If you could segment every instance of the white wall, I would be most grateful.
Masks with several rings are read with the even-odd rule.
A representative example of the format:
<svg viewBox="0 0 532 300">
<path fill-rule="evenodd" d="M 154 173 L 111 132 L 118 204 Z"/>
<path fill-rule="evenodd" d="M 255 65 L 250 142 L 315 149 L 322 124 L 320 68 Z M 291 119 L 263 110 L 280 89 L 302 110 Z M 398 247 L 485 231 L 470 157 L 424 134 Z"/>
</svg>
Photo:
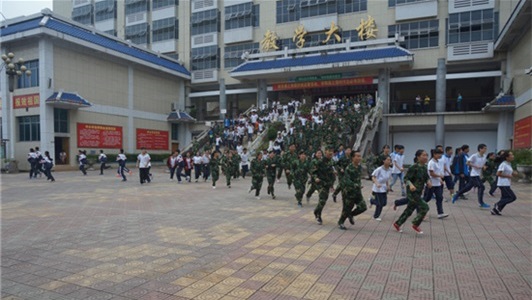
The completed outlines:
<svg viewBox="0 0 532 300">
<path fill-rule="evenodd" d="M 486 144 L 488 148 L 488 152 L 494 151 L 497 143 L 497 131 L 457 131 L 449 132 L 449 131 L 445 133 L 445 146 L 452 146 L 453 149 L 464 144 L 468 144 L 470 147 L 470 153 L 475 153 L 477 148 L 478 144 L 482 143 Z M 415 151 L 419 149 L 425 149 L 430 155 L 430 149 L 435 147 L 435 132 L 399 132 L 397 133 L 391 133 L 392 139 L 391 147 L 396 144 L 400 144 L 405 146 L 405 164 L 412 164 L 415 155 Z"/>
</svg>

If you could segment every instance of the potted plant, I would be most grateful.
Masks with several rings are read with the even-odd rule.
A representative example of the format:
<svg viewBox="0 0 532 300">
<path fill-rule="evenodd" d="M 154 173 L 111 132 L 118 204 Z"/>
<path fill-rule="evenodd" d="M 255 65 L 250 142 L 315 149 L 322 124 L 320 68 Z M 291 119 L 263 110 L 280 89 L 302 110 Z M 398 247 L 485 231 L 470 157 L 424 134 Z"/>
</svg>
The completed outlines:
<svg viewBox="0 0 532 300">
<path fill-rule="evenodd" d="M 532 149 L 519 149 L 513 151 L 514 155 L 514 166 L 520 174 L 525 176 L 518 181 L 520 182 L 527 183 L 531 183 L 532 169 Z"/>
</svg>

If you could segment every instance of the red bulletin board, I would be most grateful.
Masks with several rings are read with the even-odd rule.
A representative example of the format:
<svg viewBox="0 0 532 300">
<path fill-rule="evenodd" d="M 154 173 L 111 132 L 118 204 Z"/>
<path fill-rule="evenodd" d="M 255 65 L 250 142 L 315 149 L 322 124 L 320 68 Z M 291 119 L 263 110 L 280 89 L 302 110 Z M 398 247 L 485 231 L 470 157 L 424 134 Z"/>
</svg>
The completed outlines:
<svg viewBox="0 0 532 300">
<path fill-rule="evenodd" d="M 531 148 L 532 144 L 532 116 L 529 116 L 520 120 L 519 120 L 514 123 L 514 143 L 513 148 L 516 149 Z"/>
<path fill-rule="evenodd" d="M 118 149 L 122 148 L 122 127 L 118 126 L 103 125 L 95 124 L 77 123 L 77 142 L 78 148 L 105 148 Z"/>
<path fill-rule="evenodd" d="M 148 150 L 169 150 L 169 132 L 167 131 L 137 128 L 136 133 L 137 149 L 145 148 Z"/>
</svg>

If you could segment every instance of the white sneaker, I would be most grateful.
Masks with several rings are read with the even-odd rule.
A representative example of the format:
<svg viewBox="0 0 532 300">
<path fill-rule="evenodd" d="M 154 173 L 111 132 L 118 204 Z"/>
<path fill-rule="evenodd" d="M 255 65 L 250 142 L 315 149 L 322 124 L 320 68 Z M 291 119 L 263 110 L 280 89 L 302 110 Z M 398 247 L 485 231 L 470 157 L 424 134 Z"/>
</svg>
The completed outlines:
<svg viewBox="0 0 532 300">
<path fill-rule="evenodd" d="M 379 221 L 380 223 L 381 219 L 382 218 L 374 218 L 375 221 Z"/>
<path fill-rule="evenodd" d="M 440 214 L 438 215 L 438 219 L 442 219 L 447 217 L 450 215 L 443 213 L 445 214 Z"/>
<path fill-rule="evenodd" d="M 216 189 L 215 185 L 214 187 L 213 185 L 212 189 Z"/>
<path fill-rule="evenodd" d="M 256 200 L 260 200 L 260 197 L 258 196 L 254 198 L 258 199 Z"/>
</svg>

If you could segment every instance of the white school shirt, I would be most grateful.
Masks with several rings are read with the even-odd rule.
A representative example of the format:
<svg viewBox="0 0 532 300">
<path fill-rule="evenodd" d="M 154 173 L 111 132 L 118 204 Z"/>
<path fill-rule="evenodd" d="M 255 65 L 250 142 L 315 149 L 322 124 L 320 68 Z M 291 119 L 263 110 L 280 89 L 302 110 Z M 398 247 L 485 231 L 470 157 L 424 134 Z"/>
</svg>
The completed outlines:
<svg viewBox="0 0 532 300">
<path fill-rule="evenodd" d="M 402 173 L 401 168 L 403 168 L 404 159 L 404 155 L 397 153 L 393 156 L 393 163 L 394 161 L 392 172 L 392 174 L 398 174 Z M 397 167 L 396 166 L 395 164 L 397 164 L 400 168 Z"/>
<path fill-rule="evenodd" d="M 513 169 L 511 165 L 506 161 L 505 161 L 501 163 L 497 171 L 497 172 L 501 171 L 503 175 L 511 176 L 513 173 Z M 504 178 L 500 176 L 499 175 L 497 182 L 497 186 L 511 186 L 511 179 L 509 178 Z"/>
<path fill-rule="evenodd" d="M 38 157 L 36 153 L 35 152 L 31 152 L 29 153 L 28 154 L 28 158 L 37 159 Z"/>
<path fill-rule="evenodd" d="M 101 163 L 102 158 L 106 158 L 107 157 L 106 154 L 102 153 L 98 156 L 100 157 L 98 159 Z"/>
<path fill-rule="evenodd" d="M 208 155 L 204 154 L 206 155 L 203 155 L 202 160 L 201 160 L 203 164 L 209 165 L 208 164 L 210 163 L 210 159 Z"/>
<path fill-rule="evenodd" d="M 299 119 L 301 122 L 303 127 L 304 126 L 306 125 L 307 120 L 308 119 L 301 117 Z"/>
<path fill-rule="evenodd" d="M 237 145 L 236 149 L 238 154 L 242 154 L 243 150 L 243 146 L 241 145 Z"/>
<path fill-rule="evenodd" d="M 452 174 L 447 171 L 450 170 L 452 161 L 452 157 L 449 157 L 445 155 L 443 155 L 441 159 L 443 161 L 444 165 L 444 176 L 452 176 L 450 175 Z"/>
<path fill-rule="evenodd" d="M 253 134 L 254 132 L 254 126 L 252 125 L 248 125 L 247 129 L 248 133 L 249 134 Z"/>
<path fill-rule="evenodd" d="M 240 154 L 241 160 L 241 165 L 243 166 L 247 166 L 248 164 L 248 153 L 242 153 Z"/>
<path fill-rule="evenodd" d="M 250 117 L 252 123 L 256 123 L 258 118 L 258 115 L 254 114 Z"/>
<path fill-rule="evenodd" d="M 430 160 L 427 167 L 429 176 L 433 187 L 441 186 L 441 178 L 437 177 L 430 176 L 430 172 L 431 170 L 437 175 L 443 176 L 444 175 L 444 171 L 440 162 L 441 158 L 439 162 L 434 159 L 430 159 Z"/>
<path fill-rule="evenodd" d="M 483 166 L 485 165 L 486 161 L 486 156 L 485 154 L 482 158 L 478 152 L 469 157 L 468 161 L 470 162 L 471 166 L 470 176 L 472 177 L 477 176 L 481 176 Z"/>
<path fill-rule="evenodd" d="M 222 138 L 221 137 L 217 137 L 215 142 L 216 144 L 216 146 L 220 146 L 222 141 Z"/>
<path fill-rule="evenodd" d="M 386 184 L 390 178 L 392 173 L 392 169 L 390 168 L 386 169 L 382 166 L 379 167 L 373 171 L 372 176 L 376 177 L 377 182 L 382 186 L 378 189 L 377 184 L 374 183 L 372 187 L 372 191 L 376 193 L 386 193 L 387 189 L 387 185 Z"/>
<path fill-rule="evenodd" d="M 127 158 L 125 154 L 120 153 L 120 154 L 117 155 L 117 161 L 124 160 L 122 161 L 126 161 Z"/>
<path fill-rule="evenodd" d="M 201 164 L 202 162 L 202 157 L 200 156 L 194 156 L 193 159 L 193 163 L 196 164 Z"/>
<path fill-rule="evenodd" d="M 147 152 L 144 156 L 142 153 L 138 155 L 137 159 L 139 162 L 139 168 L 145 168 L 149 167 L 149 165 L 150 159 L 151 159 L 149 154 Z"/>
<path fill-rule="evenodd" d="M 79 160 L 79 164 L 81 165 L 83 164 L 82 162 L 85 158 L 86 160 L 86 155 L 84 154 L 80 154 L 78 160 Z"/>
<path fill-rule="evenodd" d="M 177 156 L 175 157 L 170 157 L 170 164 L 172 168 L 176 167 L 177 165 Z"/>
<path fill-rule="evenodd" d="M 44 155 L 43 159 L 45 163 L 52 163 L 52 161 L 49 157 L 45 156 Z"/>
</svg>

